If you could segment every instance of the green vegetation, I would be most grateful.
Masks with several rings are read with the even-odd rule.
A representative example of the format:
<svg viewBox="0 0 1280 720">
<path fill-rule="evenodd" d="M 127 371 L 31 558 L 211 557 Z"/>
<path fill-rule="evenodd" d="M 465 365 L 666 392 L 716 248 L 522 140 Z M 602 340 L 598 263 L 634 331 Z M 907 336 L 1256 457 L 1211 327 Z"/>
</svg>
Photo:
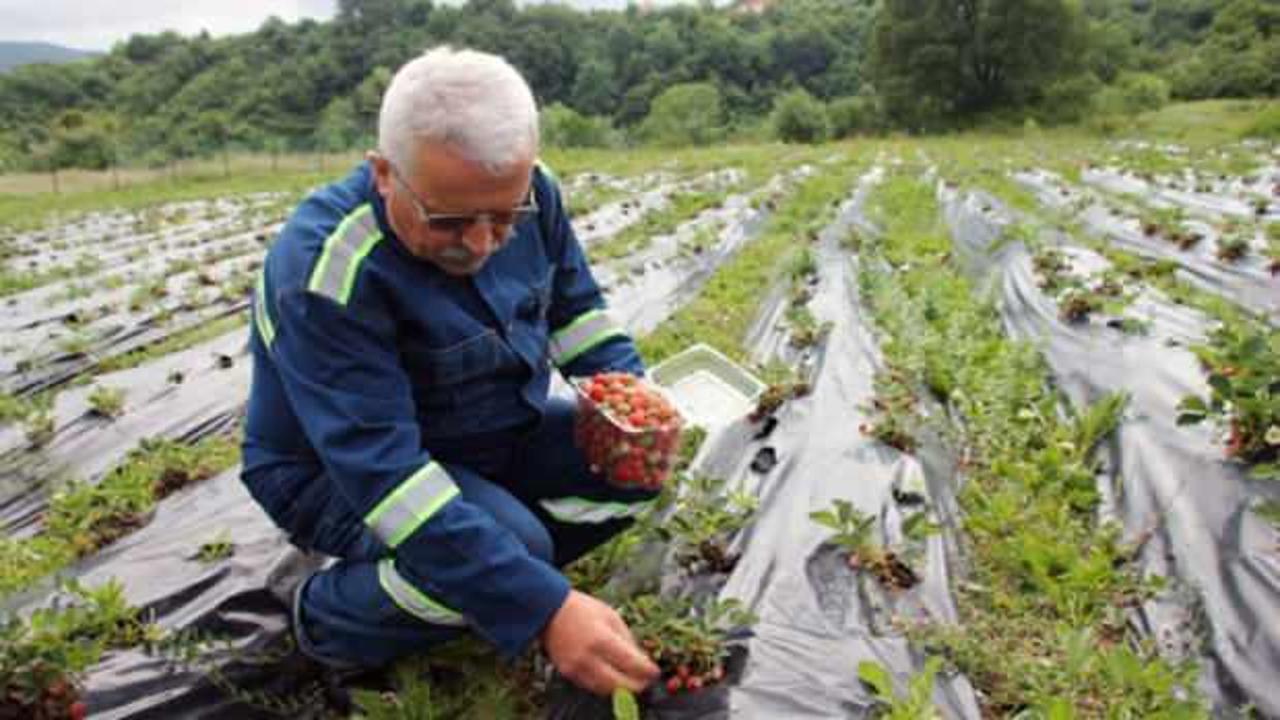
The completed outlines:
<svg viewBox="0 0 1280 720">
<path fill-rule="evenodd" d="M 997 313 L 951 261 L 951 242 L 942 227 L 930 187 L 908 176 L 897 175 L 878 188 L 872 199 L 874 217 L 885 231 L 882 238 L 864 241 L 861 289 L 884 335 L 885 357 L 917 386 L 927 387 L 952 407 L 954 420 L 942 428 L 965 457 L 969 479 L 960 496 L 972 566 L 969 579 L 959 589 L 960 626 L 925 625 L 911 632 L 933 654 L 940 654 L 962 670 L 982 693 L 988 711 L 994 714 L 1067 712 L 1079 716 L 1149 715 L 1156 711 L 1195 715 L 1202 712 L 1198 701 L 1181 696 L 1194 688 L 1195 667 L 1172 665 L 1127 627 L 1124 610 L 1148 595 L 1152 587 L 1137 576 L 1113 527 L 1097 525 L 1094 447 L 1117 424 L 1125 401 L 1116 395 L 1062 416 L 1063 399 L 1048 384 L 1048 370 L 1032 346 L 1005 339 Z M 900 271 L 883 272 L 884 262 Z"/>
<path fill-rule="evenodd" d="M 703 4 L 586 13 L 501 0 L 474 0 L 462 5 L 405 0 L 343 0 L 333 21 L 287 24 L 273 17 L 253 33 L 236 36 L 133 35 L 101 57 L 64 65 L 28 65 L 0 74 L 0 105 L 13 109 L 0 124 L 0 171 L 48 172 L 47 183 L 57 185 L 63 168 L 155 167 L 195 157 L 214 158 L 208 174 L 231 179 L 234 155 L 249 151 L 277 158 L 284 152 L 330 152 L 370 147 L 379 101 L 393 70 L 425 48 L 449 41 L 502 53 L 524 72 L 549 110 L 548 139 L 568 145 L 611 145 L 616 132 L 664 144 L 713 142 L 722 136 L 763 137 L 765 117 L 781 95 L 800 89 L 837 111 L 839 130 L 952 128 L 990 119 L 1022 128 L 1026 117 L 1038 123 L 1092 119 L 1100 112 L 1148 108 L 1168 95 L 1180 99 L 1276 95 L 1274 12 L 1265 0 L 1170 0 L 1156 4 L 1021 0 L 959 13 L 948 0 L 864 2 L 786 0 L 759 14 Z M 1275 122 L 1253 130 L 1272 133 Z"/>
<path fill-rule="evenodd" d="M 906 693 L 900 693 L 895 689 L 891 674 L 878 663 L 867 661 L 858 664 L 858 678 L 871 688 L 879 705 L 877 717 L 883 720 L 941 720 L 942 716 L 932 702 L 932 696 L 935 679 L 942 667 L 940 658 L 933 657 L 926 661 L 923 671 L 911 679 Z"/>
<path fill-rule="evenodd" d="M 155 627 L 142 623 L 138 610 L 125 603 L 122 585 L 112 582 L 95 589 L 87 589 L 72 581 L 63 588 L 72 601 L 53 609 L 38 609 L 25 621 L 11 616 L 0 623 L 0 697 L 5 698 L 4 707 L 13 717 L 82 719 L 86 714 L 85 703 L 79 699 L 80 676 L 108 649 L 134 646 L 158 637 Z"/>
<path fill-rule="evenodd" d="M 110 472 L 96 485 L 74 482 L 53 495 L 46 513 L 44 530 L 31 537 L 22 539 L 0 538 L 0 596 L 14 592 L 74 560 L 92 553 L 145 524 L 149 513 L 157 501 L 185 486 L 208 478 L 234 465 L 238 460 L 238 439 L 219 435 L 186 445 L 166 440 L 146 441 L 131 453 L 124 463 Z"/>
<path fill-rule="evenodd" d="M 1222 426 L 1227 437 L 1225 456 L 1252 465 L 1251 474 L 1257 478 L 1280 479 L 1280 331 L 1265 325 L 1237 321 L 1224 323 L 1212 332 L 1208 342 L 1192 347 L 1207 373 L 1210 394 L 1207 400 L 1197 395 L 1188 395 L 1180 402 L 1178 423 L 1191 425 L 1211 418 Z"/>
<path fill-rule="evenodd" d="M 155 344 L 103 360 L 94 367 L 95 373 L 108 373 L 136 367 L 156 359 L 185 350 L 210 340 L 246 327 L 248 323 L 247 313 L 235 313 L 191 328 L 174 334 Z"/>
<path fill-rule="evenodd" d="M 815 233 L 827 223 L 838 201 L 849 194 L 862 164 L 846 161 L 800 182 L 769 221 L 762 233 L 714 274 L 698 297 L 685 306 L 653 333 L 639 340 L 640 351 L 647 362 L 654 364 L 697 342 L 706 342 L 739 361 L 745 360 L 746 352 L 742 344 L 759 302 L 778 275 L 779 259 L 799 251 L 811 232 Z"/>
<path fill-rule="evenodd" d="M 101 418 L 114 419 L 123 414 L 125 403 L 125 393 L 122 389 L 99 385 L 94 387 L 88 397 L 89 404 L 91 413 Z"/>
</svg>

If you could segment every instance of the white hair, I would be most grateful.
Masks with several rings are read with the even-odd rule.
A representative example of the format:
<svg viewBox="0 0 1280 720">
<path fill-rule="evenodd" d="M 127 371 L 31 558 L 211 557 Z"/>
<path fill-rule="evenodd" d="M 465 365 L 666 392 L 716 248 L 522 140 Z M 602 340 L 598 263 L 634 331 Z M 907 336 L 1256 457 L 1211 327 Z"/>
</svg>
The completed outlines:
<svg viewBox="0 0 1280 720">
<path fill-rule="evenodd" d="M 528 84 L 516 69 L 501 57 L 484 52 L 440 46 L 429 50 L 400 68 L 392 79 L 383 97 L 379 116 L 378 145 L 381 152 L 404 172 L 412 172 L 416 152 L 424 141 L 447 144 L 494 175 L 503 174 L 519 161 L 533 157 L 537 153 L 539 138 L 537 106 Z"/>
</svg>

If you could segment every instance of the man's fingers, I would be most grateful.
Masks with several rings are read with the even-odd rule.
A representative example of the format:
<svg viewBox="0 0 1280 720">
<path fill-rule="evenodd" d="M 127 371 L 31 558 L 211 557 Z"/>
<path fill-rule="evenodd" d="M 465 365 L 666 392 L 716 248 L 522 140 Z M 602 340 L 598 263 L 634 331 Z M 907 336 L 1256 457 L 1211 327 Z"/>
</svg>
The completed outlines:
<svg viewBox="0 0 1280 720">
<path fill-rule="evenodd" d="M 628 637 L 616 636 L 615 641 L 609 643 L 601 648 L 601 654 L 603 658 L 626 677 L 630 682 L 637 683 L 637 687 L 627 684 L 628 689 L 635 691 L 641 690 L 656 678 L 659 673 L 659 669 Z"/>
<path fill-rule="evenodd" d="M 585 668 L 579 676 L 570 678 L 580 687 L 595 694 L 605 696 L 612 694 L 617 687 L 625 687 L 637 692 L 644 686 L 637 687 L 622 674 L 603 659 L 598 660 Z"/>
</svg>

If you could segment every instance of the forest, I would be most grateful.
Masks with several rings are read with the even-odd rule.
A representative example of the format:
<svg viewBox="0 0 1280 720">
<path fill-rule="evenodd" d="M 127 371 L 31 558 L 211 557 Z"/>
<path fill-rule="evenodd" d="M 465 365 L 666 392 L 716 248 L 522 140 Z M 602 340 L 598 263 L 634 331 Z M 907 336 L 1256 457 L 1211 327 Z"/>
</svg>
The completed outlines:
<svg viewBox="0 0 1280 720">
<path fill-rule="evenodd" d="M 1280 1 L 1260 0 L 778 0 L 759 13 L 708 3 L 642 10 L 580 12 L 560 5 L 517 6 L 512 0 L 471 0 L 457 7 L 424 0 L 341 0 L 333 21 L 288 24 L 272 17 L 254 33 L 232 36 L 134 35 L 97 58 L 61 65 L 33 64 L 0 75 L 0 171 L 161 165 L 169 161 L 226 152 L 336 151 L 371 146 L 380 96 L 395 68 L 428 46 L 446 43 L 501 53 L 524 71 L 543 105 L 545 142 L 562 147 L 678 146 L 767 139 L 808 142 L 880 132 L 926 133 L 969 128 L 1080 123 L 1106 131 L 1120 118 L 1176 100 L 1275 96 L 1280 87 Z"/>
</svg>

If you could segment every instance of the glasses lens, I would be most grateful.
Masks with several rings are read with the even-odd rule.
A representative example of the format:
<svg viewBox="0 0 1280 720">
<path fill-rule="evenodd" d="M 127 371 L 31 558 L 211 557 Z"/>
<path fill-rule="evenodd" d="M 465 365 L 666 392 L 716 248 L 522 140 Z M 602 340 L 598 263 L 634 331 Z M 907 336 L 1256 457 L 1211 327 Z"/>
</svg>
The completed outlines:
<svg viewBox="0 0 1280 720">
<path fill-rule="evenodd" d="M 471 216 L 459 215 L 461 216 L 431 216 L 428 220 L 428 226 L 430 230 L 443 233 L 456 233 L 464 231 L 468 228 L 475 218 Z"/>
</svg>

